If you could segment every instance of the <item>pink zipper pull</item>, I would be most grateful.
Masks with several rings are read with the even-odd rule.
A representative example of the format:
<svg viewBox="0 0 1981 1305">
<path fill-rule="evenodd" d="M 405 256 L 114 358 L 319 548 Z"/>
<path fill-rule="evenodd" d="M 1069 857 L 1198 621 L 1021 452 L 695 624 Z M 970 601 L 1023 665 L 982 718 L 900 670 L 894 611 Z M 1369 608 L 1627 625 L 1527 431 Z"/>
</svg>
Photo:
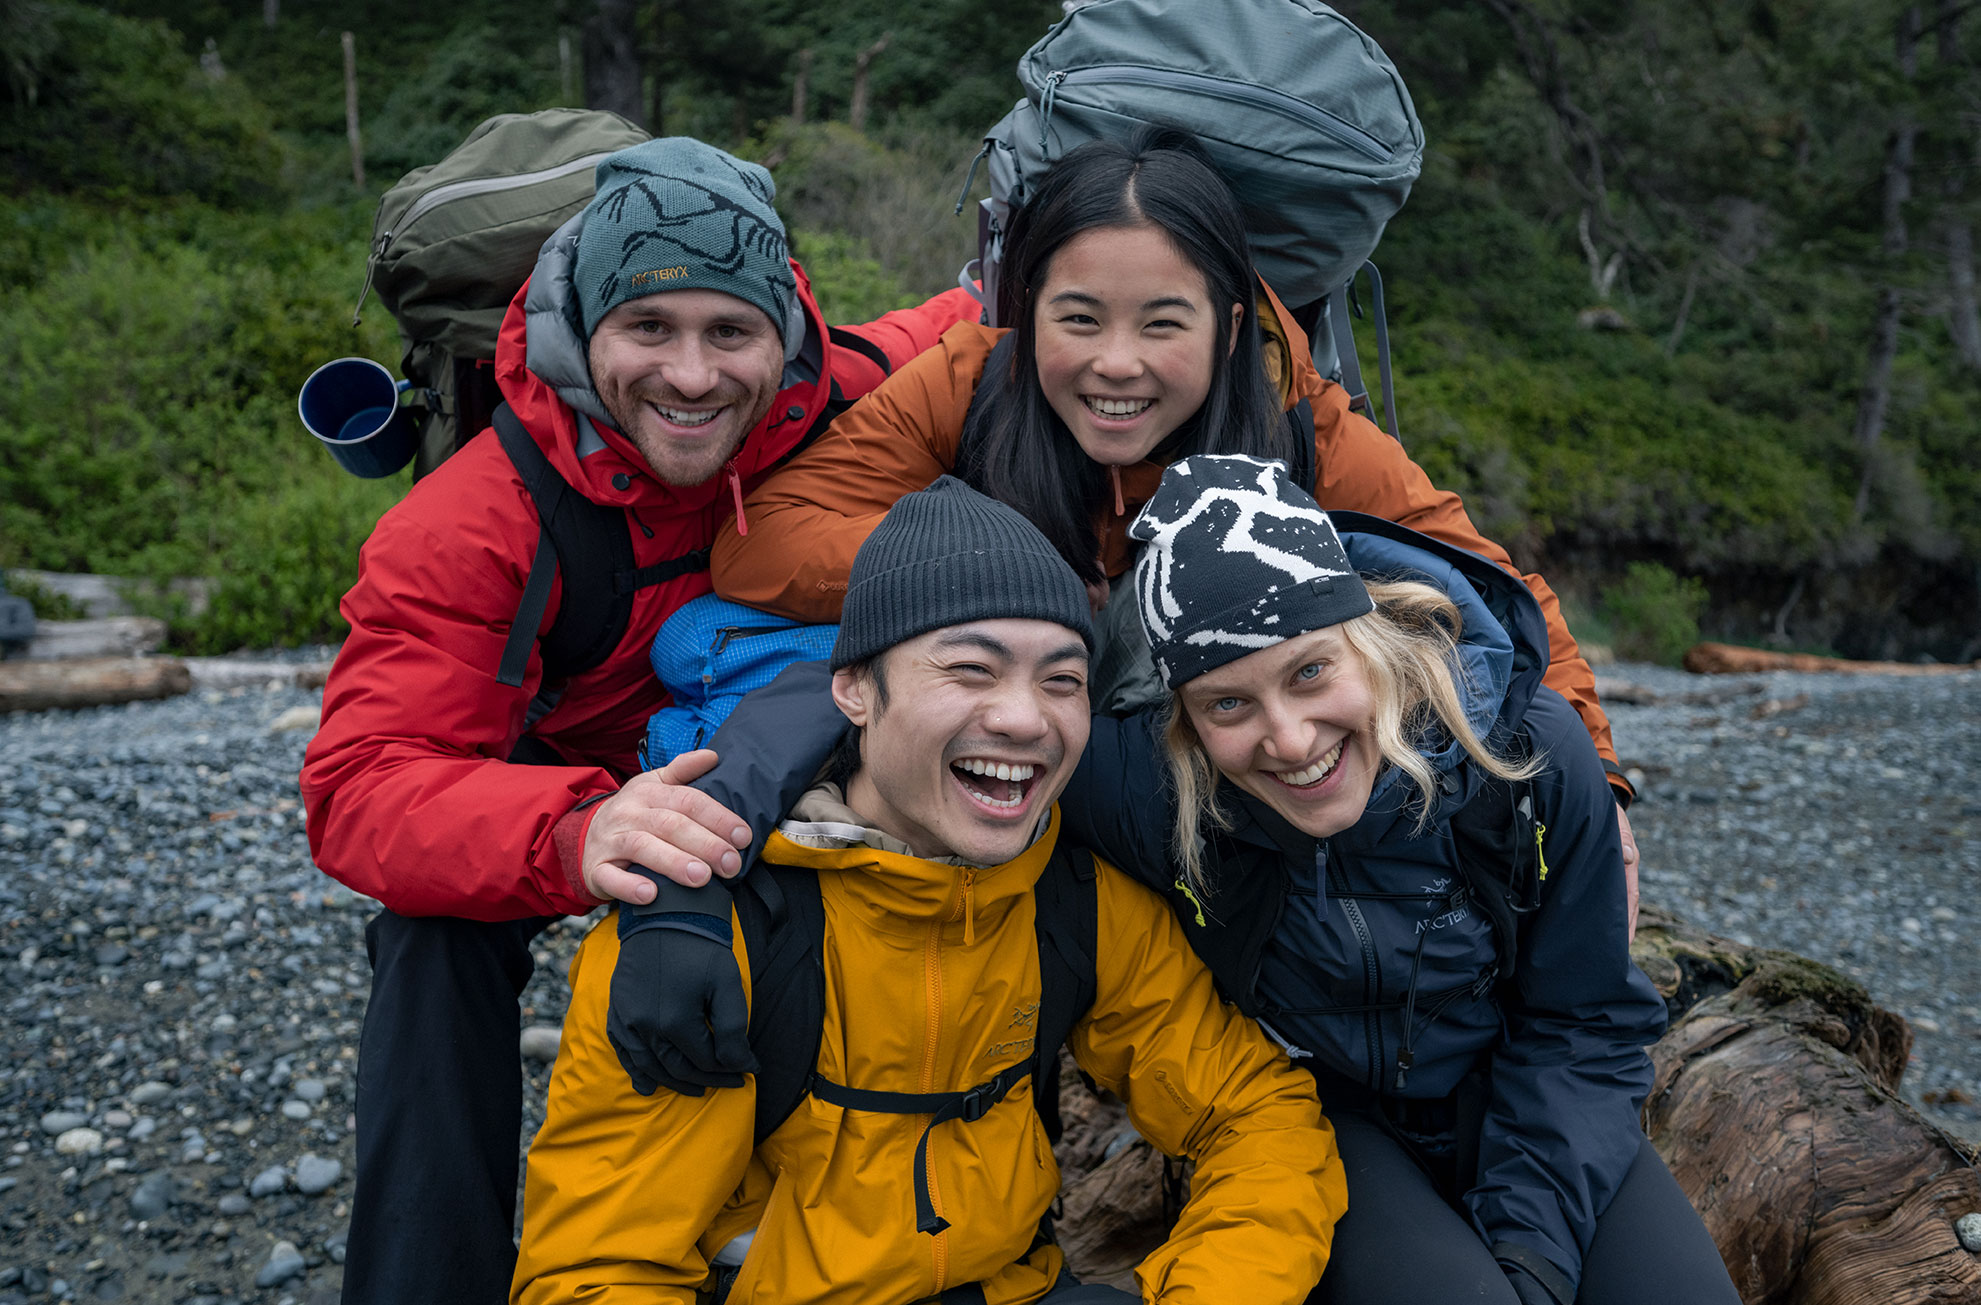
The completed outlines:
<svg viewBox="0 0 1981 1305">
<path fill-rule="evenodd" d="M 744 498 L 739 476 L 733 460 L 725 466 L 725 470 L 734 501 L 737 531 L 740 536 L 747 536 L 748 531 L 747 519 L 744 508 Z"/>
<path fill-rule="evenodd" d="M 1117 517 L 1125 515 L 1125 503 L 1120 479 L 1118 466 L 1110 466 L 1109 470 L 1114 496 L 1114 509 Z"/>
</svg>

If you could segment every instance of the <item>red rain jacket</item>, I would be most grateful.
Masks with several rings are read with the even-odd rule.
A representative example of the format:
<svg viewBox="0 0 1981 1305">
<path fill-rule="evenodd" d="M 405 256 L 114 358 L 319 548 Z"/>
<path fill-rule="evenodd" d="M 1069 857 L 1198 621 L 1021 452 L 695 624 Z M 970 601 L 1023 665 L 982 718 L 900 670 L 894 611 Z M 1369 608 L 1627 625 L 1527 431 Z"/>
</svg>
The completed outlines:
<svg viewBox="0 0 1981 1305">
<path fill-rule="evenodd" d="M 670 613 L 711 588 L 706 570 L 640 590 L 621 643 L 602 665 L 569 681 L 556 707 L 526 730 L 571 764 L 562 766 L 509 765 L 543 672 L 535 651 L 521 687 L 499 685 L 496 671 L 538 546 L 539 520 L 531 498 L 491 429 L 481 433 L 383 516 L 360 555 L 360 577 L 340 606 L 351 628 L 326 685 L 321 728 L 308 747 L 300 779 L 312 856 L 325 873 L 400 913 L 500 920 L 589 911 L 596 903 L 578 880 L 578 855 L 593 807 L 574 813 L 580 803 L 615 791 L 636 769 L 635 749 L 649 715 L 670 702 L 646 661 L 651 638 Z M 500 331 L 495 370 L 504 396 L 560 474 L 586 498 L 627 509 L 636 565 L 645 567 L 709 545 L 735 508 L 726 474 L 687 489 L 658 482 L 634 447 L 607 424 L 593 422 L 607 447 L 578 460 L 576 415 L 527 364 L 526 284 L 513 301 Z M 785 387 L 732 462 L 746 494 L 797 443 L 829 398 L 831 380 L 851 399 L 883 380 L 880 367 L 854 349 L 834 346 L 803 271 L 794 263 L 800 297 L 823 353 L 822 380 Z M 977 301 L 957 289 L 850 330 L 882 349 L 895 367 L 931 346 L 951 324 L 978 316 Z M 553 589 L 540 634 L 549 629 L 561 603 L 562 583 Z"/>
</svg>

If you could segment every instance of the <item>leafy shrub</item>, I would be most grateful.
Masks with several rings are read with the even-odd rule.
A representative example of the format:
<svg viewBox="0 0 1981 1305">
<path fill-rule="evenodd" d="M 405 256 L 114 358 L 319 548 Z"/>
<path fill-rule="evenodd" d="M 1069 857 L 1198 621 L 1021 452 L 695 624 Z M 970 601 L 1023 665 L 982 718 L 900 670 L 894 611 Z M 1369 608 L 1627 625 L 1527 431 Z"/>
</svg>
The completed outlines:
<svg viewBox="0 0 1981 1305">
<path fill-rule="evenodd" d="M 162 581 L 178 576 L 218 576 L 214 604 L 197 622 L 176 611 L 174 640 L 212 647 L 234 638 L 266 643 L 325 637 L 337 597 L 355 576 L 355 543 L 402 485 L 351 482 L 300 426 L 292 396 L 318 362 L 350 353 L 392 360 L 397 351 L 389 318 L 377 313 L 353 334 L 347 311 L 362 269 L 364 206 L 271 218 L 233 215 L 196 205 L 168 207 L 148 220 L 113 227 L 79 207 L 48 209 L 50 225 L 95 237 L 69 246 L 31 282 L 0 289 L 0 416 L 8 456 L 0 460 L 0 564 L 113 574 Z"/>
<path fill-rule="evenodd" d="M 957 271 L 976 254 L 976 223 L 973 215 L 955 216 L 955 196 L 975 151 L 973 138 L 937 133 L 914 133 L 903 138 L 895 148 L 886 147 L 835 122 L 794 127 L 787 121 L 775 125 L 763 139 L 744 146 L 740 152 L 769 166 L 776 178 L 778 207 L 789 228 L 809 233 L 842 232 L 919 301 L 956 284 Z"/>
<path fill-rule="evenodd" d="M 65 0 L 7 6 L 8 26 L 20 28 L 31 39 L 9 50 L 9 73 L 16 93 L 0 103 L 0 173 L 8 176 L 15 194 L 38 186 L 60 191 L 92 190 L 151 196 L 190 195 L 218 204 L 261 204 L 280 195 L 283 154 L 264 111 L 236 81 L 209 79 L 164 23 L 135 21 Z"/>
<path fill-rule="evenodd" d="M 536 67 L 480 21 L 455 31 L 433 48 L 420 75 L 394 78 L 378 112 L 364 122 L 366 167 L 380 182 L 389 181 L 414 168 L 434 163 L 463 141 L 476 125 L 494 114 L 528 112 L 556 103 L 556 67 Z"/>
<path fill-rule="evenodd" d="M 867 253 L 867 245 L 851 235 L 836 231 L 819 233 L 792 233 L 792 253 L 807 272 L 814 295 L 829 323 L 864 323 L 889 311 L 923 302 L 924 296 L 913 294 Z"/>
<path fill-rule="evenodd" d="M 256 648 L 339 641 L 349 630 L 338 611 L 338 601 L 356 579 L 358 552 L 380 515 L 397 500 L 403 490 L 398 480 L 363 481 L 337 470 L 327 458 L 313 457 L 294 468 L 296 480 L 258 495 L 241 499 L 220 537 L 211 565 L 215 579 L 206 609 L 195 617 L 182 608 L 164 613 L 172 620 L 174 646 L 193 653 L 219 653 L 243 647 Z"/>
<path fill-rule="evenodd" d="M 1699 619 L 1710 597 L 1704 584 L 1695 578 L 1680 578 L 1660 564 L 1640 562 L 1631 564 L 1621 580 L 1604 590 L 1599 608 L 1614 640 L 1614 650 L 1623 657 L 1677 666 L 1685 651 L 1699 640 Z"/>
</svg>

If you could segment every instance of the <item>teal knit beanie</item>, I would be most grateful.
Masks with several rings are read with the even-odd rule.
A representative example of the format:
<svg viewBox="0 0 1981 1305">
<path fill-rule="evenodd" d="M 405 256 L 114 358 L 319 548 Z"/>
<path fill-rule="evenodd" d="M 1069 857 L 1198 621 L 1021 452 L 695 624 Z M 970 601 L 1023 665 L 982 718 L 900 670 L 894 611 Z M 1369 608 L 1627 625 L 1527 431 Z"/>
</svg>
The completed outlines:
<svg viewBox="0 0 1981 1305">
<path fill-rule="evenodd" d="M 595 197 L 587 209 L 577 248 L 573 277 L 587 341 L 602 319 L 620 303 L 664 291 L 704 289 L 732 295 L 761 309 L 781 335 L 789 358 L 800 342 L 795 279 L 789 264 L 785 229 L 773 206 L 775 187 L 768 171 L 690 137 L 669 137 L 622 149 L 601 161 L 596 170 Z"/>
</svg>

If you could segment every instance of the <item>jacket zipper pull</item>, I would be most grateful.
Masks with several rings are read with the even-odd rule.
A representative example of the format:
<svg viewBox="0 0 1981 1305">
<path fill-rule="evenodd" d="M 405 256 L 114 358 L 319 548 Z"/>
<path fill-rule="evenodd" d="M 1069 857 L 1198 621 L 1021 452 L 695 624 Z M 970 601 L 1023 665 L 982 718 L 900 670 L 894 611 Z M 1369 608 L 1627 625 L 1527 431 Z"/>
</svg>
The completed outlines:
<svg viewBox="0 0 1981 1305">
<path fill-rule="evenodd" d="M 1110 477 L 1113 491 L 1115 516 L 1119 517 L 1125 515 L 1125 502 L 1121 485 L 1118 466 L 1110 466 Z"/>
<path fill-rule="evenodd" d="M 733 459 L 724 468 L 732 494 L 738 534 L 746 537 L 748 533 L 747 519 L 744 508 L 744 498 L 739 476 Z"/>
<path fill-rule="evenodd" d="M 974 932 L 973 892 L 975 871 L 966 871 L 963 878 L 962 909 L 964 928 L 964 946 L 973 946 L 975 941 Z"/>
</svg>

